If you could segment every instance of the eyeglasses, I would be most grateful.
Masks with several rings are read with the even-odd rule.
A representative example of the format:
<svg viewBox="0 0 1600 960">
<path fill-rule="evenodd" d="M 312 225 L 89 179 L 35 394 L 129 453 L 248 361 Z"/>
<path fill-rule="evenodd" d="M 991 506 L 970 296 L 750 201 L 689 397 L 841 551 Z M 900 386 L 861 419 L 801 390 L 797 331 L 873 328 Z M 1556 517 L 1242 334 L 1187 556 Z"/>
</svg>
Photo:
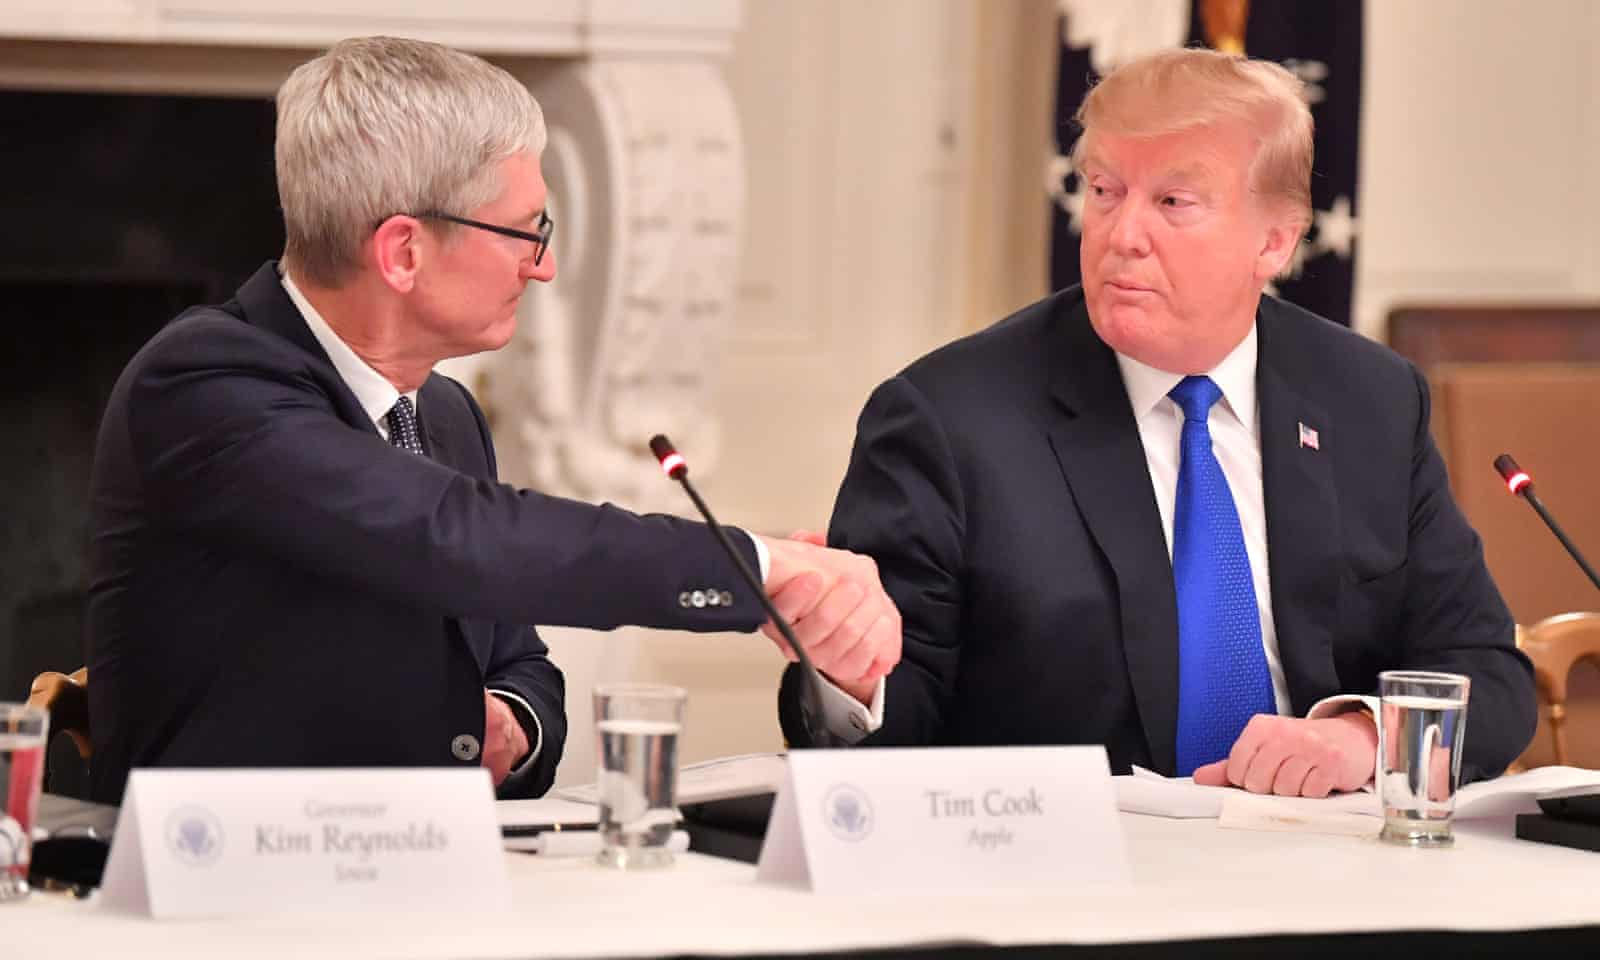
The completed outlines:
<svg viewBox="0 0 1600 960">
<path fill-rule="evenodd" d="M 487 231 L 509 237 L 530 241 L 535 243 L 534 262 L 536 266 L 541 263 L 549 244 L 554 224 L 547 211 L 542 211 L 535 233 L 442 213 L 430 212 L 415 214 L 416 217 L 442 220 Z"/>
</svg>

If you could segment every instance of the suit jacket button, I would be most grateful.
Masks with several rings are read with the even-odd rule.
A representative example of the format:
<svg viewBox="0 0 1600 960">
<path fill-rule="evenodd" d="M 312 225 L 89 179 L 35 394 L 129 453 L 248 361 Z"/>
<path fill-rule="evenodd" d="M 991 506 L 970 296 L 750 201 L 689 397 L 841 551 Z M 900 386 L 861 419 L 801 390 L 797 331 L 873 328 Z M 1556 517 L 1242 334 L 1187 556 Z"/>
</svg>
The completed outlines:
<svg viewBox="0 0 1600 960">
<path fill-rule="evenodd" d="M 866 723 L 859 714 L 850 714 L 850 723 L 858 732 L 866 732 Z"/>
<path fill-rule="evenodd" d="M 721 599 L 717 590 L 706 590 L 706 600 L 708 606 L 719 606 L 721 603 Z"/>
<path fill-rule="evenodd" d="M 688 608 L 692 602 L 691 594 L 686 591 L 679 594 L 678 601 L 681 607 Z"/>
<path fill-rule="evenodd" d="M 727 591 L 722 591 L 720 594 L 720 601 L 722 606 L 732 606 L 734 602 L 733 594 Z"/>
<path fill-rule="evenodd" d="M 702 590 L 695 590 L 691 595 L 691 603 L 696 608 L 702 608 L 706 606 L 707 601 L 706 592 Z"/>
<path fill-rule="evenodd" d="M 451 742 L 451 750 L 454 757 L 459 760 L 469 762 L 477 760 L 481 751 L 481 745 L 477 738 L 467 733 L 455 736 Z"/>
</svg>

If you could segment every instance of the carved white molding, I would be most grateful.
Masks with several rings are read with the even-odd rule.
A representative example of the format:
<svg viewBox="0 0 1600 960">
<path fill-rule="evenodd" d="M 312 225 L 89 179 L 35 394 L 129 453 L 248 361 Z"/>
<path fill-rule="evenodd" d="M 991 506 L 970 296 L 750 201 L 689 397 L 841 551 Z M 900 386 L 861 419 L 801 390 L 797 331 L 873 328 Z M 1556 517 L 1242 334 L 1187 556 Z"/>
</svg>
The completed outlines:
<svg viewBox="0 0 1600 960">
<path fill-rule="evenodd" d="M 396 0 L 5 0 L 0 5 L 0 37 L 107 43 L 320 48 L 351 35 L 385 34 L 433 40 L 482 53 L 541 55 L 585 55 L 623 52 L 726 55 L 740 21 L 741 0 L 531 0 L 453 0 L 449 3 Z"/>
<path fill-rule="evenodd" d="M 315 52 L 349 36 L 383 34 L 435 41 L 483 55 L 523 58 L 575 58 L 615 55 L 719 59 L 729 54 L 741 20 L 741 0 L 458 0 L 449 3 L 399 2 L 395 0 L 0 0 L 0 88 L 270 96 L 289 70 Z"/>
<path fill-rule="evenodd" d="M 503 475 L 550 493 L 617 502 L 635 509 L 682 512 L 682 493 L 662 479 L 645 443 L 657 431 L 670 435 L 701 476 L 713 469 L 720 444 L 714 376 L 730 331 L 744 207 L 743 156 L 736 115 L 721 70 L 710 63 L 597 59 L 533 78 L 531 84 L 546 113 L 551 138 L 543 162 L 556 229 L 557 281 L 529 285 L 516 338 L 499 353 L 481 358 L 475 375 L 476 389 L 493 416 Z"/>
</svg>

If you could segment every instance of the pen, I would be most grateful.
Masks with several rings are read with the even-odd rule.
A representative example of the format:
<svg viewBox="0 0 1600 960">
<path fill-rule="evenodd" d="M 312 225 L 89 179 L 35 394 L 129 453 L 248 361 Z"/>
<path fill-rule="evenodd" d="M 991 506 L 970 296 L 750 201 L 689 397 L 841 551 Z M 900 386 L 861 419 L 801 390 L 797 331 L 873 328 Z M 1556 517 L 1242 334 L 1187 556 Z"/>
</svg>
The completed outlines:
<svg viewBox="0 0 1600 960">
<path fill-rule="evenodd" d="M 603 845 L 603 839 L 592 826 L 587 829 L 573 830 L 549 831 L 532 836 L 506 837 L 504 845 L 506 850 L 539 854 L 544 856 L 565 857 L 592 856 L 599 853 Z M 689 834 L 682 830 L 674 830 L 666 845 L 667 850 L 676 853 L 687 851 L 689 847 Z"/>
<path fill-rule="evenodd" d="M 549 823 L 501 825 L 501 833 L 504 838 L 526 838 L 549 832 L 595 832 L 599 826 L 595 823 L 572 822 L 574 823 Z"/>
</svg>

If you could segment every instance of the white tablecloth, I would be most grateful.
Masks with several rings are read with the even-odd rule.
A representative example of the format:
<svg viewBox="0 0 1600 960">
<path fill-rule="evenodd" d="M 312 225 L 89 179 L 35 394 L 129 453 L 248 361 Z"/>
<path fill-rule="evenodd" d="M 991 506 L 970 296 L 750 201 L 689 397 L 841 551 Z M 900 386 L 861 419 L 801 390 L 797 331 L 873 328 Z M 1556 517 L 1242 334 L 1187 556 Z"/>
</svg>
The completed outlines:
<svg viewBox="0 0 1600 960">
<path fill-rule="evenodd" d="M 1002 894 L 962 891 L 941 897 L 835 897 L 758 885 L 750 865 L 687 853 L 672 870 L 623 874 L 580 861 L 508 854 L 515 907 L 508 912 L 309 915 L 159 922 L 123 915 L 56 895 L 36 894 L 26 903 L 0 906 L 0 941 L 10 950 L 55 939 L 69 955 L 138 958 L 333 956 L 342 957 L 624 957 L 681 954 L 799 953 L 920 944 L 1102 943 L 1276 934 L 1410 930 L 1490 931 L 1600 924 L 1600 854 L 1517 841 L 1509 819 L 1461 823 L 1455 848 L 1414 851 L 1380 844 L 1375 839 L 1227 830 L 1210 820 L 1177 821 L 1124 813 L 1123 822 L 1137 883 L 1121 892 L 1088 888 Z"/>
</svg>

